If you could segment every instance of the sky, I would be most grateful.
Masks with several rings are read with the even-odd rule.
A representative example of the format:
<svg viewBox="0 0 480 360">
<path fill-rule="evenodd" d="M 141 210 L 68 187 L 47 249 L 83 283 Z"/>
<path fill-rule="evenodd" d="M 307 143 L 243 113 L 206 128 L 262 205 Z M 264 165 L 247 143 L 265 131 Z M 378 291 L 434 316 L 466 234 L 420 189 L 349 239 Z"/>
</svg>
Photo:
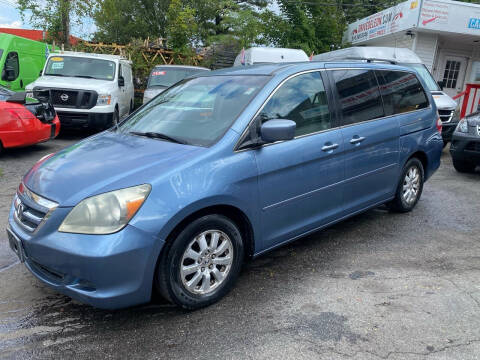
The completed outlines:
<svg viewBox="0 0 480 360">
<path fill-rule="evenodd" d="M 32 29 L 31 25 L 28 21 L 28 13 L 23 22 L 22 20 L 20 12 L 16 7 L 16 0 L 0 0 L 0 27 L 15 28 Z M 87 39 L 95 32 L 96 28 L 93 20 L 88 18 L 89 19 L 82 19 L 82 24 L 72 26 L 72 35 L 78 36 L 84 39 Z"/>
</svg>

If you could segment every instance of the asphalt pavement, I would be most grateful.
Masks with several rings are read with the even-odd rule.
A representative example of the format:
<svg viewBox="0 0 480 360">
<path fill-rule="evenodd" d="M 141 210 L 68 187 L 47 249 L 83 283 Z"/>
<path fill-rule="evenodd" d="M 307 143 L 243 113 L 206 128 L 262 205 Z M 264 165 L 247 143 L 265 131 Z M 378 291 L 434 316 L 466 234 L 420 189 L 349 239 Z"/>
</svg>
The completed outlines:
<svg viewBox="0 0 480 360">
<path fill-rule="evenodd" d="M 186 312 L 158 299 L 149 304 L 119 311 L 103 311 L 81 304 L 51 290 L 33 277 L 8 248 L 4 230 L 11 201 L 22 175 L 42 156 L 80 140 L 84 135 L 69 134 L 50 142 L 28 148 L 8 151 L 0 159 L 0 359 L 81 359 L 104 358 L 155 359 L 472 359 L 480 359 L 480 174 L 459 174 L 453 169 L 448 151 L 444 151 L 441 167 L 425 186 L 423 195 L 415 210 L 407 214 L 393 214 L 382 208 L 374 209 L 279 249 L 246 264 L 235 289 L 218 304 L 193 312 Z"/>
</svg>

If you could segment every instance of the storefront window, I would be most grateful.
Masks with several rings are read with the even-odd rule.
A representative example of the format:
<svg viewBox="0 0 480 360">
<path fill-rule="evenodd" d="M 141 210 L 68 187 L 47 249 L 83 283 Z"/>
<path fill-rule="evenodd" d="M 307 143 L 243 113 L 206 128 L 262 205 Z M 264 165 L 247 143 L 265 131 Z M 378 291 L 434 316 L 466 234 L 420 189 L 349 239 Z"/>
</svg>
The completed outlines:
<svg viewBox="0 0 480 360">
<path fill-rule="evenodd" d="M 472 72 L 470 81 L 473 82 L 480 82 L 480 61 L 474 61 L 472 65 Z"/>
</svg>

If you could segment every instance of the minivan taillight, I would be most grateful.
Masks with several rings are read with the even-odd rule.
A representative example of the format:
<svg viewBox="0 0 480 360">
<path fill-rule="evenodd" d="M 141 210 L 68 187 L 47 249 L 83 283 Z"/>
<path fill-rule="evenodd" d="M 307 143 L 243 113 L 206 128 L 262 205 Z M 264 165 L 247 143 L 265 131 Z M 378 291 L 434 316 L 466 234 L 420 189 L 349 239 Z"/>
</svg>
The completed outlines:
<svg viewBox="0 0 480 360">
<path fill-rule="evenodd" d="M 441 135 L 442 131 L 442 122 L 439 116 L 436 123 L 437 132 L 438 131 Z"/>
</svg>

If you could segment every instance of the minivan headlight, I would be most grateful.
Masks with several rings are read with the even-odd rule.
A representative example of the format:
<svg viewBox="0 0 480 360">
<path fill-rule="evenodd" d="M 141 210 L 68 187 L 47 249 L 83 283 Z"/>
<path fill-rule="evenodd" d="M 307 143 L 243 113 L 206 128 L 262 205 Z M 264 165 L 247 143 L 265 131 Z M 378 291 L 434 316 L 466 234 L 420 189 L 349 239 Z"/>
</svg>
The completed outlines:
<svg viewBox="0 0 480 360">
<path fill-rule="evenodd" d="M 465 119 L 461 119 L 458 124 L 456 129 L 458 132 L 467 133 L 468 133 L 468 123 L 466 119 L 464 118 Z"/>
<path fill-rule="evenodd" d="M 108 234 L 116 232 L 124 228 L 137 212 L 144 202 L 151 190 L 151 186 L 147 184 L 127 188 L 105 193 L 84 199 L 73 208 L 59 227 L 60 232 L 91 234 Z"/>
<path fill-rule="evenodd" d="M 97 100 L 97 105 L 110 105 L 111 103 L 111 95 L 103 94 L 99 94 Z"/>
</svg>

